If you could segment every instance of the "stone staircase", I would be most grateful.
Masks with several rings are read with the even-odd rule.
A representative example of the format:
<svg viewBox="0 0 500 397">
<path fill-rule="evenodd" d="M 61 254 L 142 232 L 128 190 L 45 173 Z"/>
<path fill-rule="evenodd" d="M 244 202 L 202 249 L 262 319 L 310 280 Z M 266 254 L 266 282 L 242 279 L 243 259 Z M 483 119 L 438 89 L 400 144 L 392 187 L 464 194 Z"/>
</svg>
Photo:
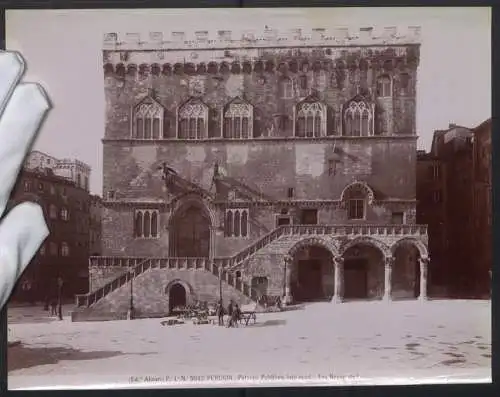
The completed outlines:
<svg viewBox="0 0 500 397">
<path fill-rule="evenodd" d="M 393 225 L 389 226 L 375 225 L 287 225 L 276 228 L 235 255 L 230 257 L 206 258 L 143 258 L 121 257 L 90 257 L 91 265 L 121 267 L 127 270 L 122 274 L 98 289 L 83 295 L 76 295 L 76 309 L 74 317 L 79 317 L 78 313 L 94 307 L 106 297 L 113 293 L 118 296 L 120 291 L 144 273 L 157 269 L 195 271 L 207 273 L 212 277 L 212 281 L 206 280 L 209 285 L 214 285 L 216 281 L 235 294 L 239 301 L 250 302 L 255 300 L 255 295 L 249 284 L 242 280 L 241 276 L 249 260 L 258 253 L 264 255 L 271 253 L 279 256 L 287 253 L 294 244 L 307 237 L 320 237 L 324 239 L 353 238 L 357 236 L 381 235 L 399 237 L 406 235 L 427 237 L 427 231 L 425 226 L 415 225 Z"/>
</svg>

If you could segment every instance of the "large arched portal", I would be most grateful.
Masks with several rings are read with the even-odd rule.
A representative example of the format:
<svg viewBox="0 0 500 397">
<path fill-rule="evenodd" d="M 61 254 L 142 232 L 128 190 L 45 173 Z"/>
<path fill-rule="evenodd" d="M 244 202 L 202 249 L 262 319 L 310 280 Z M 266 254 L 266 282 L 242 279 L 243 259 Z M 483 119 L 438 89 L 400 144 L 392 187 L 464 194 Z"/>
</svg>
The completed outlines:
<svg viewBox="0 0 500 397">
<path fill-rule="evenodd" d="M 418 298 L 420 294 L 420 265 L 419 261 L 420 257 L 420 250 L 410 241 L 399 241 L 393 250 L 394 261 L 392 271 L 392 276 L 391 295 L 392 299 L 411 299 Z"/>
<path fill-rule="evenodd" d="M 344 300 L 371 299 L 381 299 L 384 294 L 384 284 L 385 276 L 384 271 L 385 257 L 380 249 L 368 243 L 358 243 L 348 248 L 343 254 L 344 264 L 344 281 L 343 296 Z"/>
<path fill-rule="evenodd" d="M 171 223 L 169 238 L 169 246 L 170 256 L 175 257 L 209 257 L 210 253 L 210 227 L 211 223 L 208 215 L 204 209 L 196 205 L 192 205 L 186 208 L 178 210 Z"/>
<path fill-rule="evenodd" d="M 290 287 L 292 297 L 295 302 L 306 302 L 326 300 L 331 300 L 334 294 L 335 285 L 334 272 L 333 255 L 327 248 L 316 245 L 310 245 L 301 247 L 294 252 L 292 261 Z"/>
<path fill-rule="evenodd" d="M 175 312 L 176 309 L 185 307 L 187 303 L 187 292 L 184 286 L 179 283 L 174 283 L 169 289 L 168 295 L 169 301 L 169 313 Z"/>
</svg>

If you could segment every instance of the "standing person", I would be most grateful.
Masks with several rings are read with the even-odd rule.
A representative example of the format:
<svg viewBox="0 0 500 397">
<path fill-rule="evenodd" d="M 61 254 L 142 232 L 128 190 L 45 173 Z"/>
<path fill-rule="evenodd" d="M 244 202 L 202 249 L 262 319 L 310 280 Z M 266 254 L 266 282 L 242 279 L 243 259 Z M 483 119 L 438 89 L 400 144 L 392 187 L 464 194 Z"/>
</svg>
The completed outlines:
<svg viewBox="0 0 500 397">
<path fill-rule="evenodd" d="M 224 309 L 223 302 L 221 301 L 219 301 L 217 305 L 217 310 L 216 308 L 218 318 L 218 322 L 219 326 L 223 326 L 224 324 Z"/>
<path fill-rule="evenodd" d="M 230 301 L 229 305 L 228 306 L 227 313 L 229 318 L 228 321 L 228 325 L 226 326 L 231 327 L 233 324 L 233 310 L 234 312 L 233 305 L 233 301 Z"/>
<path fill-rule="evenodd" d="M 240 319 L 240 316 L 241 312 L 238 304 L 235 304 L 232 315 L 232 322 L 233 326 L 237 327 Z"/>
<path fill-rule="evenodd" d="M 63 281 L 62 277 L 58 277 L 57 282 L 57 286 L 58 290 L 57 299 L 58 310 L 57 311 L 59 320 L 63 320 L 62 311 L 62 290 L 64 282 Z"/>
</svg>

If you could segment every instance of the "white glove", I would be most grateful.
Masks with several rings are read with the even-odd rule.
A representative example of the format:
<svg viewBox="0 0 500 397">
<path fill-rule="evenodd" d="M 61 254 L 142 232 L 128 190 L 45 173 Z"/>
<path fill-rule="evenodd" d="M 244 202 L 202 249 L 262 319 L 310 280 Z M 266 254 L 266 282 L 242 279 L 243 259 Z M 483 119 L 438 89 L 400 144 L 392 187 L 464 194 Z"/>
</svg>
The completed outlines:
<svg viewBox="0 0 500 397">
<path fill-rule="evenodd" d="M 26 202 L 18 205 L 5 216 L 4 212 L 8 201 L 27 153 L 30 149 L 37 132 L 49 109 L 49 102 L 42 87 L 33 83 L 19 83 L 24 71 L 24 61 L 20 54 L 13 52 L 0 52 L 0 213 L 1 217 L 0 222 L 0 309 L 6 303 L 16 282 L 40 247 L 49 233 L 41 207 L 36 203 Z"/>
</svg>

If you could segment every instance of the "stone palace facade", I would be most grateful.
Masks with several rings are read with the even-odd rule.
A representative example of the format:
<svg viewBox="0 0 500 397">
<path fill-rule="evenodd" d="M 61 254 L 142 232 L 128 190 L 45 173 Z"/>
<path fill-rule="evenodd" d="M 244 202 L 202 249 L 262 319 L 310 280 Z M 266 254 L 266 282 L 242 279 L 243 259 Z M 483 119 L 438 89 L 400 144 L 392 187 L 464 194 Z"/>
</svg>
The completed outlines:
<svg viewBox="0 0 500 397">
<path fill-rule="evenodd" d="M 106 110 L 102 231 L 104 256 L 90 258 L 90 293 L 78 297 L 74 320 L 97 318 L 122 318 L 132 306 L 136 316 L 164 316 L 174 307 L 199 300 L 213 302 L 221 297 L 243 303 L 271 301 L 279 296 L 287 302 L 326 300 L 337 302 L 359 299 L 425 299 L 428 256 L 426 225 L 416 225 L 416 85 L 419 60 L 419 27 L 410 27 L 401 32 L 389 27 L 377 33 L 370 27 L 351 32 L 345 29 L 280 32 L 268 29 L 235 36 L 235 32 L 172 32 L 170 39 L 157 32 L 147 36 L 106 34 L 103 51 Z"/>
</svg>

